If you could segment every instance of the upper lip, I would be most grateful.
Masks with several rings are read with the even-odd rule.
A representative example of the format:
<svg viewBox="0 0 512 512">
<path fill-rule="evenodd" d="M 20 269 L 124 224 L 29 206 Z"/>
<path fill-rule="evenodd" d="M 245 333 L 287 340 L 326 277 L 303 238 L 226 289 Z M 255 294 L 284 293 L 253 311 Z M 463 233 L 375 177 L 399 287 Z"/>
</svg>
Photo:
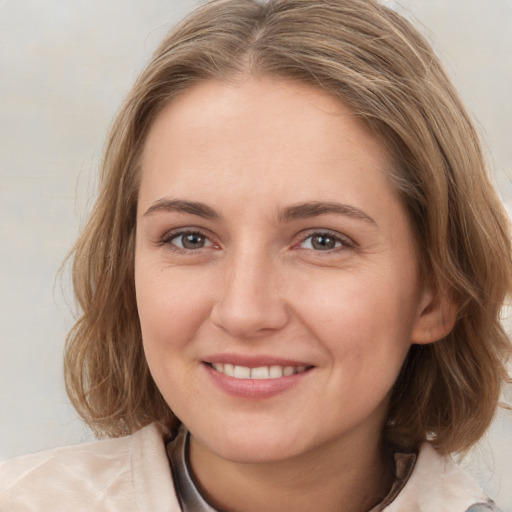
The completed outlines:
<svg viewBox="0 0 512 512">
<path fill-rule="evenodd" d="M 205 358 L 203 362 L 210 363 L 229 364 L 253 368 L 265 366 L 276 366 L 291 367 L 312 366 L 310 363 L 303 361 L 268 355 L 256 355 L 226 354 L 215 354 Z"/>
</svg>

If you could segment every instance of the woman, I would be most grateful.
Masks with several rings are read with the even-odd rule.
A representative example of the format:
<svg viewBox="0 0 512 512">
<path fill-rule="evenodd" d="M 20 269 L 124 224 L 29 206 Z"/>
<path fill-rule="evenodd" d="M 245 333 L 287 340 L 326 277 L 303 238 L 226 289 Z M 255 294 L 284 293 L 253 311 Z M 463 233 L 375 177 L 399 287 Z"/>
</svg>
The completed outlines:
<svg viewBox="0 0 512 512">
<path fill-rule="evenodd" d="M 511 286 L 509 223 L 488 179 L 477 135 L 457 95 L 429 46 L 405 20 L 380 4 L 365 0 L 277 0 L 260 4 L 251 0 L 220 0 L 202 6 L 165 39 L 135 85 L 116 119 L 106 148 L 98 203 L 74 251 L 74 286 L 83 315 L 69 336 L 66 358 L 67 389 L 78 411 L 96 432 L 114 439 L 79 447 L 60 449 L 9 462 L 1 468 L 0 505 L 9 510 L 186 510 L 260 511 L 289 510 L 423 512 L 497 510 L 474 481 L 449 461 L 449 454 L 467 450 L 485 433 L 495 411 L 511 347 L 499 323 L 499 309 Z"/>
</svg>

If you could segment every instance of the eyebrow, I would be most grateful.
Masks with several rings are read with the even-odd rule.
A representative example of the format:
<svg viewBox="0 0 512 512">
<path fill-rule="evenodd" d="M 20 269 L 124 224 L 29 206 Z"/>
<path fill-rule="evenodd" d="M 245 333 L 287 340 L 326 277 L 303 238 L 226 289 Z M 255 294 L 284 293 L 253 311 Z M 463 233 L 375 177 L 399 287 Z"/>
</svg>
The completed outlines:
<svg viewBox="0 0 512 512">
<path fill-rule="evenodd" d="M 308 202 L 286 207 L 280 210 L 278 216 L 279 222 L 314 217 L 329 214 L 334 214 L 343 215 L 368 222 L 376 226 L 378 225 L 372 218 L 361 210 L 353 206 L 334 202 Z M 163 198 L 156 201 L 143 215 L 148 216 L 158 211 L 186 213 L 209 219 L 216 220 L 222 218 L 215 210 L 203 203 L 177 199 L 169 199 Z"/>
<path fill-rule="evenodd" d="M 219 219 L 220 217 L 216 211 L 203 203 L 184 200 L 174 199 L 175 200 L 162 198 L 156 201 L 144 214 L 144 216 L 148 216 L 158 211 L 186 213 L 209 219 Z"/>
<path fill-rule="evenodd" d="M 283 209 L 279 212 L 278 218 L 280 221 L 285 220 L 292 220 L 313 217 L 328 214 L 338 214 L 365 221 L 377 226 L 377 224 L 374 219 L 361 210 L 353 206 L 334 202 L 308 202 L 290 206 Z"/>
</svg>

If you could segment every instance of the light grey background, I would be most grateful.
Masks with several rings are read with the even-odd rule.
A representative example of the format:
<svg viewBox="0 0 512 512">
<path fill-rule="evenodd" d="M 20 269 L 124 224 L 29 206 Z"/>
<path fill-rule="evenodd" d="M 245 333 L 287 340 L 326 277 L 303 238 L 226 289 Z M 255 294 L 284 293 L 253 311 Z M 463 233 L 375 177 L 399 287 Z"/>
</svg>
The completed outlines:
<svg viewBox="0 0 512 512">
<path fill-rule="evenodd" d="M 66 332 L 72 324 L 72 300 L 67 278 L 56 280 L 56 274 L 80 228 L 94 197 L 96 172 L 106 131 L 121 101 L 148 57 L 169 28 L 199 2 L 191 0 L 70 0 L 0 0 L 0 459 L 87 439 L 90 435 L 68 403 L 62 384 L 62 352 Z M 512 203 L 512 0 L 389 0 L 385 2 L 406 13 L 432 41 L 477 120 L 492 158 L 499 190 L 510 212 Z M 512 414 L 501 412 L 488 437 L 468 459 L 466 463 L 505 511 L 512 512 Z M 512 401 L 512 391 L 505 391 Z"/>
</svg>

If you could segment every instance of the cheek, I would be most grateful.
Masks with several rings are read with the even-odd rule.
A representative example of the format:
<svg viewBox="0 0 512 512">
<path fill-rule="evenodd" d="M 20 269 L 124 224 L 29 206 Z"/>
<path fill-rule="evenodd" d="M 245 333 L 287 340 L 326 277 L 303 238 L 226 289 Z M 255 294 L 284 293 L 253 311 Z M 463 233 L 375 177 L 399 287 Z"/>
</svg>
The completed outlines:
<svg viewBox="0 0 512 512">
<path fill-rule="evenodd" d="M 136 268 L 135 277 L 137 303 L 145 355 L 150 371 L 156 384 L 172 411 L 181 411 L 185 404 L 194 402 L 194 387 L 182 385 L 190 380 L 195 368 L 194 344 L 189 342 L 196 337 L 208 315 L 209 307 L 208 291 L 199 283 L 205 280 L 196 280 L 191 276 L 185 276 L 168 268 L 141 264 Z"/>
<path fill-rule="evenodd" d="M 374 273 L 363 274 L 359 273 L 333 273 L 327 280 L 315 280 L 303 284 L 302 294 L 295 294 L 297 300 L 295 309 L 300 312 L 302 322 L 314 333 L 316 338 L 321 339 L 324 345 L 334 358 L 345 361 L 350 361 L 355 367 L 365 364 L 377 368 L 384 363 L 399 369 L 409 348 L 412 329 L 415 316 L 415 298 L 416 292 L 414 275 L 399 277 L 390 273 L 384 280 Z"/>
<path fill-rule="evenodd" d="M 153 355 L 157 358 L 161 356 L 163 352 L 176 350 L 183 347 L 199 329 L 204 320 L 208 316 L 210 308 L 210 296 L 203 277 L 194 273 L 172 272 L 173 269 L 152 267 L 141 264 L 136 268 L 135 278 L 137 305 L 141 327 L 144 346 L 149 360 Z"/>
</svg>

